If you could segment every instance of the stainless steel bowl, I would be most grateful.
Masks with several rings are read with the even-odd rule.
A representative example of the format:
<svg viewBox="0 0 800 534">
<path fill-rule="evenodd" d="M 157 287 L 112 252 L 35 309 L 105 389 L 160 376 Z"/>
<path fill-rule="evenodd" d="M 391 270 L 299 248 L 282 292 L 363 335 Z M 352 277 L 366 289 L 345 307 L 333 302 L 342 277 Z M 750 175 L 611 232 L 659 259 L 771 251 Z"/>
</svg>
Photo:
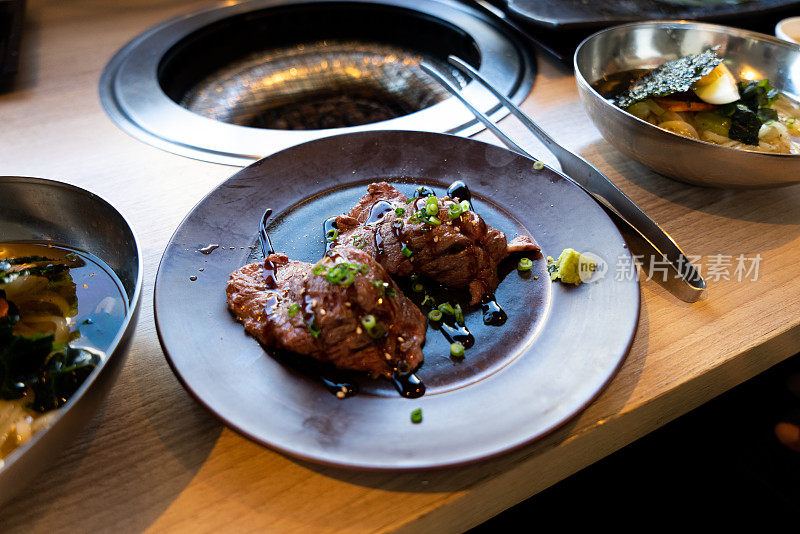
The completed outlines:
<svg viewBox="0 0 800 534">
<path fill-rule="evenodd" d="M 589 85 L 606 75 L 635 68 L 652 68 L 668 60 L 700 52 L 714 46 L 719 46 L 718 54 L 730 61 L 731 72 L 739 78 L 769 78 L 774 87 L 796 98 L 800 93 L 800 46 L 758 33 L 711 24 L 671 21 L 655 21 L 621 25 L 598 32 L 584 40 L 575 52 L 574 67 L 580 97 L 587 112 L 606 140 L 622 152 L 659 173 L 678 180 L 704 186 L 735 188 L 763 188 L 789 185 L 800 182 L 800 155 L 761 153 L 730 148 L 684 137 L 659 128 L 620 109 L 602 97 Z"/>
<path fill-rule="evenodd" d="M 122 283 L 128 302 L 128 312 L 106 352 L 106 357 L 62 408 L 58 410 L 49 426 L 35 434 L 30 440 L 12 452 L 0 466 L 0 504 L 9 499 L 64 450 L 64 445 L 82 429 L 94 413 L 116 379 L 125 358 L 127 346 L 134 328 L 142 284 L 142 256 L 133 232 L 123 216 L 101 198 L 87 191 L 67 184 L 36 178 L 0 176 L 0 242 L 27 240 L 46 241 L 65 245 L 94 254 L 111 267 Z"/>
</svg>

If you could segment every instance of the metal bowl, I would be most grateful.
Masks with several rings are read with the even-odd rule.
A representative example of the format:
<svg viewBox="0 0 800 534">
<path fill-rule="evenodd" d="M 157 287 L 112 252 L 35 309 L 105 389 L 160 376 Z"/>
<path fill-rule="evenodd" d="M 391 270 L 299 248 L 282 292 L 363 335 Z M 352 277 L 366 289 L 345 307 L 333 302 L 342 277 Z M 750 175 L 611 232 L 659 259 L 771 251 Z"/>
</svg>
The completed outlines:
<svg viewBox="0 0 800 534">
<path fill-rule="evenodd" d="M 574 67 L 580 97 L 587 112 L 606 140 L 622 152 L 659 173 L 678 180 L 698 185 L 731 188 L 760 188 L 784 186 L 800 182 L 800 155 L 761 153 L 730 148 L 684 137 L 657 127 L 618 108 L 592 89 L 590 84 L 609 74 L 636 68 L 654 68 L 665 61 L 700 52 L 711 47 L 719 46 L 718 54 L 730 61 L 729 66 L 733 74 L 741 79 L 769 79 L 774 87 L 796 98 L 800 93 L 800 46 L 762 34 L 718 25 L 691 22 L 656 21 L 621 25 L 598 32 L 584 40 L 575 52 Z"/>
<path fill-rule="evenodd" d="M 112 386 L 124 362 L 129 341 L 135 325 L 142 282 L 142 258 L 138 243 L 128 223 L 116 209 L 99 197 L 85 190 L 66 184 L 38 178 L 0 176 L 0 242 L 31 240 L 57 243 L 88 252 L 103 260 L 115 273 L 123 285 L 128 302 L 128 312 L 108 348 L 104 359 L 63 407 L 57 411 L 48 427 L 39 431 L 27 442 L 12 452 L 0 465 L 0 504 L 8 500 L 63 451 L 65 445 L 84 427 Z"/>
</svg>

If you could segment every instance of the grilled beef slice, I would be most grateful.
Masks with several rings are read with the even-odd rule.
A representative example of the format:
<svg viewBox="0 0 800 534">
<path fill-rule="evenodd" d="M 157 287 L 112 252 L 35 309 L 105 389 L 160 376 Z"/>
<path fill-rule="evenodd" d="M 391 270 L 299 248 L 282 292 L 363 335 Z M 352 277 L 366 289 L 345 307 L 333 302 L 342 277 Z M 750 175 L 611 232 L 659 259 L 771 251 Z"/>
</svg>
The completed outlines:
<svg viewBox="0 0 800 534">
<path fill-rule="evenodd" d="M 455 201 L 449 197 L 437 198 L 442 225 L 433 225 L 417 217 L 418 211 L 424 210 L 427 198 L 416 198 L 411 200 L 387 182 L 369 184 L 367 193 L 351 211 L 337 218 L 338 236 L 335 243 L 358 247 L 375 258 L 390 274 L 404 276 L 416 273 L 427 276 L 449 287 L 469 288 L 472 304 L 477 304 L 483 296 L 494 291 L 498 284 L 497 265 L 512 252 L 538 251 L 539 247 L 528 236 L 518 236 L 508 243 L 504 233 L 486 224 L 478 214 L 470 210 L 451 221 L 447 215 L 449 208 Z"/>
<path fill-rule="evenodd" d="M 244 325 L 245 330 L 265 345 L 311 356 L 340 368 L 367 372 L 373 375 L 390 376 L 395 369 L 412 370 L 422 363 L 423 357 L 421 347 L 425 339 L 426 319 L 414 304 L 405 297 L 386 271 L 367 252 L 351 247 L 334 247 L 316 264 L 290 260 L 283 254 L 271 254 L 264 262 L 247 265 L 232 273 L 227 284 L 227 300 L 229 308 Z M 327 281 L 325 273 L 340 262 L 360 267 L 349 286 Z M 375 340 L 363 326 L 360 320 L 369 315 L 375 316 L 378 327 L 385 332 Z"/>
</svg>

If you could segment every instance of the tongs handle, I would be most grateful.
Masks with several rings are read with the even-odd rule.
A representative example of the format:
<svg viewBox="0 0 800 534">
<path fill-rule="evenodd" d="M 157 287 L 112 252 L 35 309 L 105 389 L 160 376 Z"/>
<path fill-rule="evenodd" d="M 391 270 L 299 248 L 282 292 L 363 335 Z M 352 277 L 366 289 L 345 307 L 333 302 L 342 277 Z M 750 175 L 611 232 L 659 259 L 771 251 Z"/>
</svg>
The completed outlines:
<svg viewBox="0 0 800 534">
<path fill-rule="evenodd" d="M 564 174 L 623 222 L 662 258 L 666 259 L 674 274 L 683 283 L 670 285 L 669 289 L 679 298 L 687 302 L 695 302 L 703 296 L 707 285 L 698 271 L 670 235 L 648 216 L 608 178 L 583 158 L 571 152 L 559 144 L 527 115 L 497 90 L 472 67 L 451 54 L 449 61 L 488 89 L 529 131 L 535 135 L 558 160 Z M 458 99 L 495 135 L 512 150 L 531 159 L 536 159 L 507 136 L 484 114 L 471 105 L 463 96 L 458 88 L 427 63 L 421 62 L 420 67 L 433 77 Z"/>
</svg>

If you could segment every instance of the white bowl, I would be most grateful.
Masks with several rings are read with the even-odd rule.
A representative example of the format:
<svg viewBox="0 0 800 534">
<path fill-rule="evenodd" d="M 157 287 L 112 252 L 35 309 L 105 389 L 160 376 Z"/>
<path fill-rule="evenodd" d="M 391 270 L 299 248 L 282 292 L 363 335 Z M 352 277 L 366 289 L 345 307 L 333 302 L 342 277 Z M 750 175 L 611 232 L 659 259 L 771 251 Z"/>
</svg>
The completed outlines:
<svg viewBox="0 0 800 534">
<path fill-rule="evenodd" d="M 775 31 L 776 36 L 781 39 L 787 41 L 800 44 L 800 16 L 792 17 L 781 20 L 776 26 Z"/>
</svg>

